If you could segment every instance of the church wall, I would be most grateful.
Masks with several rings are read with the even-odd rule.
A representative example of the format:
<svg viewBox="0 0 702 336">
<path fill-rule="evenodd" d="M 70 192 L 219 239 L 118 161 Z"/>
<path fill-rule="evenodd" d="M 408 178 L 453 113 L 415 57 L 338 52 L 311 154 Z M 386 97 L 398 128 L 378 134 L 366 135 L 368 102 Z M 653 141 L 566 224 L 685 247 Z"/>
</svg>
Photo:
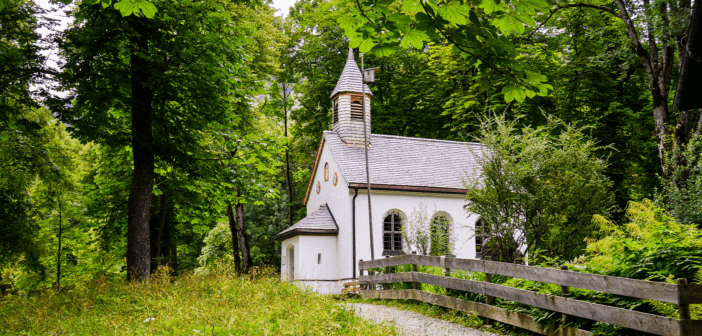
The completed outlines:
<svg viewBox="0 0 702 336">
<path fill-rule="evenodd" d="M 290 271 L 289 251 L 292 249 L 294 250 L 294 269 L 296 274 L 299 269 L 299 236 L 296 236 L 286 239 L 281 242 L 281 281 L 289 281 L 293 275 Z"/>
<path fill-rule="evenodd" d="M 343 287 L 343 282 L 338 280 L 336 268 L 337 259 L 336 252 L 336 236 L 322 236 L 300 235 L 284 240 L 281 245 L 281 281 L 288 281 L 293 280 L 296 285 L 303 287 L 308 287 L 320 293 L 327 294 L 339 293 Z M 294 251 L 294 278 L 291 280 L 289 269 L 289 252 L 292 244 Z"/>
<path fill-rule="evenodd" d="M 336 279 L 347 279 L 352 277 L 350 269 L 352 264 L 351 249 L 351 206 L 347 182 L 337 164 L 330 149 L 325 144 L 321 152 L 311 191 L 306 205 L 308 215 L 312 212 L 318 209 L 320 205 L 327 204 L 333 215 L 339 228 L 339 232 L 335 239 L 337 239 L 337 243 L 335 252 L 336 256 Z M 325 182 L 324 175 L 324 169 L 325 163 L 329 163 L 329 179 Z M 334 172 L 339 177 L 335 187 L 333 183 Z M 321 186 L 319 195 L 316 191 L 317 181 Z"/>
<path fill-rule="evenodd" d="M 337 280 L 337 236 L 323 236 L 301 235 L 299 237 L 300 252 L 299 271 L 296 272 L 296 279 L 302 280 L 306 279 L 311 280 Z"/>
<path fill-rule="evenodd" d="M 469 215 L 463 208 L 465 201 L 465 195 L 444 195 L 428 193 L 416 193 L 372 190 L 373 229 L 375 257 L 377 259 L 383 258 L 383 224 L 384 216 L 391 210 L 399 210 L 404 216 L 403 224 L 406 224 L 413 212 L 420 209 L 420 204 L 425 205 L 430 221 L 436 213 L 447 213 L 451 216 L 450 239 L 454 247 L 453 253 L 459 258 L 476 258 L 475 243 L 473 228 L 479 216 L 473 214 Z M 358 260 L 370 260 L 370 239 L 368 219 L 368 204 L 365 189 L 359 189 L 359 195 L 356 202 L 357 254 Z M 411 249 L 403 241 L 403 250 L 407 253 L 411 253 Z"/>
</svg>

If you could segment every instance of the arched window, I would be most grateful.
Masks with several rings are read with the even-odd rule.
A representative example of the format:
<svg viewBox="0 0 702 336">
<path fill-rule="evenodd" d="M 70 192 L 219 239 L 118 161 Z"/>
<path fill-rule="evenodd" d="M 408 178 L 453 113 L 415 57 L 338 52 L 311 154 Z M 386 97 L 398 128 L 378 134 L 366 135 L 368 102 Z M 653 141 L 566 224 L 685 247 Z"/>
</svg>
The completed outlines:
<svg viewBox="0 0 702 336">
<path fill-rule="evenodd" d="M 384 248 L 383 255 L 398 255 L 402 254 L 402 218 L 398 212 L 391 212 L 384 218 L 383 225 L 383 246 Z"/>
<path fill-rule="evenodd" d="M 338 99 L 337 99 L 333 101 L 333 122 L 334 124 L 338 123 Z"/>
<path fill-rule="evenodd" d="M 431 226 L 431 241 L 430 254 L 437 256 L 443 255 L 451 252 L 450 239 L 450 222 L 448 214 L 438 214 L 432 219 Z"/>
<path fill-rule="evenodd" d="M 362 105 L 360 101 L 353 101 L 351 104 L 351 119 L 354 120 L 362 120 L 363 118 L 363 110 Z"/>
<path fill-rule="evenodd" d="M 481 218 L 479 218 L 475 224 L 475 235 L 476 257 L 478 259 L 480 259 L 482 255 L 482 249 L 484 241 L 488 236 L 489 231 L 489 227 L 485 226 Z"/>
</svg>

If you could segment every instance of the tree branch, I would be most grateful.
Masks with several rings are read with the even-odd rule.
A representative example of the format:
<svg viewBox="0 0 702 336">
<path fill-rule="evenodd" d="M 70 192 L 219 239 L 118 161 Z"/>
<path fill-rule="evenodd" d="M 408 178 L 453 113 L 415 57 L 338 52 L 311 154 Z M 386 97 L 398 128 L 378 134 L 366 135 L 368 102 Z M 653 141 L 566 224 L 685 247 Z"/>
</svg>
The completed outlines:
<svg viewBox="0 0 702 336">
<path fill-rule="evenodd" d="M 580 7 L 591 8 L 606 12 L 615 16 L 621 18 L 617 13 L 610 9 L 606 7 L 595 5 L 580 3 L 576 4 L 572 4 L 564 5 L 559 6 L 552 10 L 548 17 L 536 28 L 525 38 L 527 39 L 531 38 L 532 35 L 546 24 L 552 17 L 556 12 L 562 9 L 569 8 L 575 8 Z"/>
<path fill-rule="evenodd" d="M 450 38 L 442 29 L 437 26 L 437 29 L 443 37 L 455 46 L 460 50 L 480 60 L 484 64 L 496 71 L 503 73 L 502 71 L 494 67 L 487 61 L 477 56 L 471 52 L 466 50 L 459 44 Z M 425 5 L 424 1 L 420 0 L 420 3 L 426 15 L 430 17 L 434 21 L 436 21 L 436 17 L 429 14 Z"/>
</svg>

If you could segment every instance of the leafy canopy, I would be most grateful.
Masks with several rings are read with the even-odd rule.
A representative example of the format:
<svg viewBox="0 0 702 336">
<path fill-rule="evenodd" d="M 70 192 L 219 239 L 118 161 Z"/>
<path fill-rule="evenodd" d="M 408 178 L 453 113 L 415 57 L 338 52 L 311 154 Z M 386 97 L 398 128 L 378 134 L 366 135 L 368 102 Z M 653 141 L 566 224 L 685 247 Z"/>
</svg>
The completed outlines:
<svg viewBox="0 0 702 336">
<path fill-rule="evenodd" d="M 524 60 L 519 60 L 520 55 L 515 46 L 514 40 L 526 31 L 528 27 L 535 27 L 536 23 L 533 16 L 549 8 L 545 0 L 518 0 L 504 1 L 494 0 L 474 1 L 452 0 L 445 1 L 425 0 L 359 0 L 350 6 L 350 13 L 338 19 L 340 25 L 350 39 L 349 45 L 353 48 L 358 47 L 361 52 L 369 52 L 381 56 L 389 56 L 399 48 L 411 47 L 422 50 L 427 42 L 451 45 L 454 50 L 460 53 L 467 65 L 496 76 L 509 78 L 509 82 L 501 90 L 507 103 L 515 100 L 521 102 L 527 97 L 532 98 L 537 95 L 544 96 L 552 86 L 546 83 L 546 77 L 531 69 Z"/>
</svg>

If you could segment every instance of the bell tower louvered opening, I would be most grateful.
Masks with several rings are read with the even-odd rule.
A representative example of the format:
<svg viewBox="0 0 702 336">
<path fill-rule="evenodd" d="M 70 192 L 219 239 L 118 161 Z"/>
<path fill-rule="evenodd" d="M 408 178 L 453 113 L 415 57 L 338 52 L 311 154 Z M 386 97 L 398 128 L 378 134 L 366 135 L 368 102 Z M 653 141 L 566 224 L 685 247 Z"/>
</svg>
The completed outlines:
<svg viewBox="0 0 702 336">
<path fill-rule="evenodd" d="M 333 100 L 333 124 L 336 125 L 339 121 L 339 112 L 338 99 L 334 99 L 336 100 Z"/>
<path fill-rule="evenodd" d="M 351 104 L 351 119 L 354 120 L 362 120 L 363 118 L 363 114 L 362 103 L 359 101 L 353 101 Z"/>
</svg>

